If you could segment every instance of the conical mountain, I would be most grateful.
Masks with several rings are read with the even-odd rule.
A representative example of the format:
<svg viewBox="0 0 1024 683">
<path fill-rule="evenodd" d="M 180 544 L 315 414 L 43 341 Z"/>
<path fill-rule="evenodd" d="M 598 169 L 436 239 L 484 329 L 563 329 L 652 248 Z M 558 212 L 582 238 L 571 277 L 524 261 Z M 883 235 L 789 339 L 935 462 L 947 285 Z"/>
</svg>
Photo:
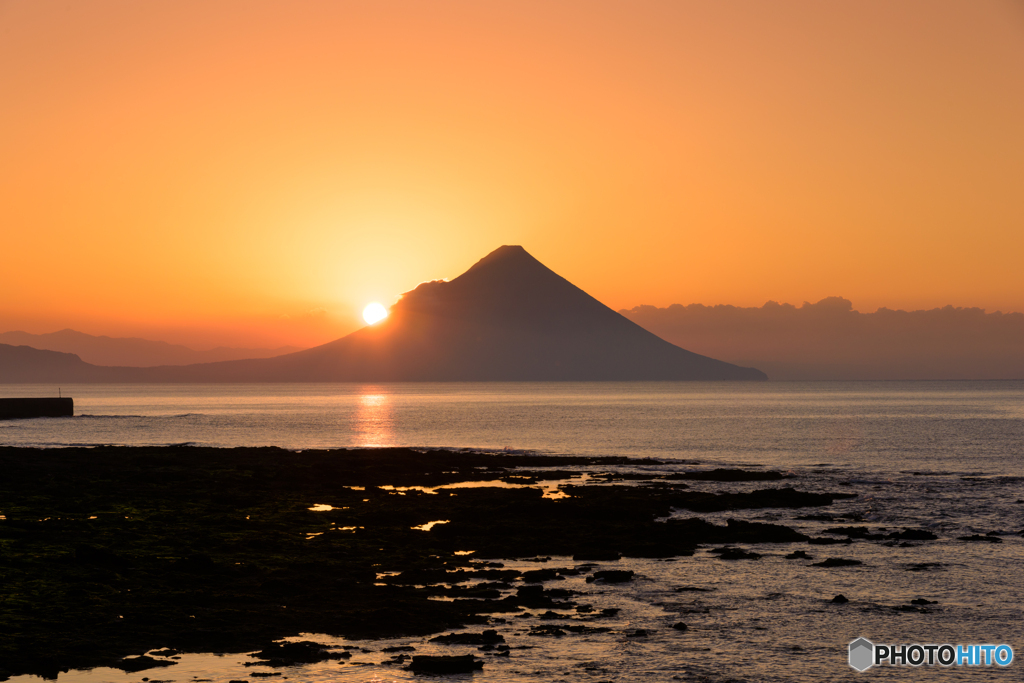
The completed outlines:
<svg viewBox="0 0 1024 683">
<path fill-rule="evenodd" d="M 767 377 L 756 369 L 740 367 L 684 350 L 643 329 L 544 266 L 519 246 L 503 246 L 491 253 L 454 280 L 422 283 L 392 306 L 388 318 L 335 341 L 308 350 L 271 358 L 158 368 L 109 368 L 120 373 L 106 381 L 243 382 L 288 381 L 581 381 L 608 380 L 763 380 Z"/>
</svg>

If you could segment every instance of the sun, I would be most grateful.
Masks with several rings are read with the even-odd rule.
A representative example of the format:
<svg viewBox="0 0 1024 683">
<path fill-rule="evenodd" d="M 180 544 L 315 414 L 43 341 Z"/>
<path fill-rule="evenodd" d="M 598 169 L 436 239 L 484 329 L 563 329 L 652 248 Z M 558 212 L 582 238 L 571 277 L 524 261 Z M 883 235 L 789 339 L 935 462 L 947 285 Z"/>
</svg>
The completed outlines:
<svg viewBox="0 0 1024 683">
<path fill-rule="evenodd" d="M 365 307 L 363 311 L 363 317 L 367 324 L 372 325 L 387 317 L 388 313 L 387 309 L 381 304 L 376 302 L 372 302 Z"/>
</svg>

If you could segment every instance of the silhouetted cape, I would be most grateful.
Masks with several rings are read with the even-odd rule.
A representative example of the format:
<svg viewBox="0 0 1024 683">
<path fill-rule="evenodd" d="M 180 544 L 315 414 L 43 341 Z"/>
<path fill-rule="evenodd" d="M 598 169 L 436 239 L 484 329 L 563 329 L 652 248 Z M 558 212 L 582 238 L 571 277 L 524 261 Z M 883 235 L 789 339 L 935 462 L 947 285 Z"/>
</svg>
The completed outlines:
<svg viewBox="0 0 1024 683">
<path fill-rule="evenodd" d="M 537 381 L 764 380 L 768 378 L 757 369 L 741 367 L 684 350 L 652 334 L 606 306 L 541 264 L 520 246 L 502 246 L 451 281 L 427 281 L 406 294 L 390 308 L 390 317 L 335 341 L 311 349 L 272 358 L 150 368 L 94 368 L 111 372 L 106 380 L 83 378 L 79 381 L 176 382 L 228 382 Z"/>
</svg>

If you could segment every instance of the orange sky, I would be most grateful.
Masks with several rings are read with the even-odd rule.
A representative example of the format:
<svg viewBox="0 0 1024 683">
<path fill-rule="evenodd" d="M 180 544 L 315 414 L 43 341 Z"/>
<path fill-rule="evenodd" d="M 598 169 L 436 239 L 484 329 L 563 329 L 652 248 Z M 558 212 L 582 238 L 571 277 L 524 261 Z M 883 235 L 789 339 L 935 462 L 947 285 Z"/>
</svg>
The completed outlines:
<svg viewBox="0 0 1024 683">
<path fill-rule="evenodd" d="M 315 345 L 354 330 L 363 304 L 374 299 L 387 303 L 422 280 L 455 276 L 500 244 L 521 244 L 541 261 L 614 308 L 696 302 L 759 306 L 769 299 L 797 303 L 839 294 L 863 310 L 958 305 L 1024 312 L 1024 3 L 1007 1 L 605 2 L 476 2 L 186 2 L 0 0 L 0 328 L 44 332 L 70 326 L 93 334 L 149 336 L 192 345 Z"/>
</svg>

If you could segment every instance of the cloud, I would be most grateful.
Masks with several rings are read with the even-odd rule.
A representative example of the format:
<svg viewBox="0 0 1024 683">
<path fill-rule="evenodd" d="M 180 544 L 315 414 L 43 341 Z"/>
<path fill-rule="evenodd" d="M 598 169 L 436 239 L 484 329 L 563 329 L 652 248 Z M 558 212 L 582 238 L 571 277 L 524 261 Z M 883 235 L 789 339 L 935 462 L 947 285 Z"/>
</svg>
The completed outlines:
<svg viewBox="0 0 1024 683">
<path fill-rule="evenodd" d="M 929 310 L 907 311 L 881 308 L 873 313 L 856 312 L 851 301 L 841 297 L 829 297 L 816 303 L 805 302 L 800 306 L 769 301 L 761 307 L 742 308 L 733 306 L 675 305 L 664 308 L 643 305 L 620 313 L 666 340 L 692 351 L 765 371 L 773 379 L 812 380 L 849 379 L 1024 379 L 1024 313 L 989 313 L 980 308 L 957 308 L 950 306 Z"/>
</svg>

